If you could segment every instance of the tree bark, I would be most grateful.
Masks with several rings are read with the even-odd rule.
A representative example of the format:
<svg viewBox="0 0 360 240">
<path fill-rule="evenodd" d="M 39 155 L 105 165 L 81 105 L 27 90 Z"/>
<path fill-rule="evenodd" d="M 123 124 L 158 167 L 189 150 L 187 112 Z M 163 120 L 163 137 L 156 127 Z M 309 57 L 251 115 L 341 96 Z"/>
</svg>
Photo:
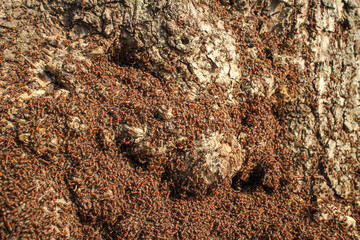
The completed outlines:
<svg viewBox="0 0 360 240">
<path fill-rule="evenodd" d="M 65 238 L 69 239 L 92 238 L 108 239 L 161 238 L 207 239 L 274 238 L 360 238 L 356 224 L 360 217 L 360 146 L 359 142 L 360 102 L 359 97 L 360 5 L 359 1 L 337 0 L 206 1 L 198 0 L 164 1 L 132 0 L 111 1 L 101 0 L 2 1 L 0 16 L 1 122 L 0 206 L 3 221 L 0 225 L 0 235 L 7 239 L 24 238 Z"/>
</svg>

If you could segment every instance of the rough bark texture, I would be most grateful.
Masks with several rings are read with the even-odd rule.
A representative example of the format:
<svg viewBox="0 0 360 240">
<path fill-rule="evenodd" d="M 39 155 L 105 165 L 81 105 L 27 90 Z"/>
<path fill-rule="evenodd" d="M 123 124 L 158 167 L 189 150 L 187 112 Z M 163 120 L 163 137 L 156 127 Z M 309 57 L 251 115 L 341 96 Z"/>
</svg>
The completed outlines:
<svg viewBox="0 0 360 240">
<path fill-rule="evenodd" d="M 360 214 L 360 101 L 359 97 L 360 61 L 360 2 L 347 0 L 247 1 L 243 0 L 217 1 L 186 0 L 170 1 L 127 0 L 115 1 L 92 0 L 0 1 L 0 81 L 1 110 L 0 141 L 1 155 L 0 174 L 0 235 L 2 239 L 60 239 L 251 239 L 274 239 L 313 238 L 358 239 Z"/>
</svg>

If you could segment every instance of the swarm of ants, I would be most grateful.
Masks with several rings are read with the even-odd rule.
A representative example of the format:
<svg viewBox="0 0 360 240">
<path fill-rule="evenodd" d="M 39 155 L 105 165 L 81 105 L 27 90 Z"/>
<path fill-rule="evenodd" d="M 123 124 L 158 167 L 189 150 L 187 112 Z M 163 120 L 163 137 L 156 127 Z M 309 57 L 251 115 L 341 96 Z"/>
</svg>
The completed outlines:
<svg viewBox="0 0 360 240">
<path fill-rule="evenodd" d="M 241 57 L 248 70 L 248 76 L 232 89 L 236 104 L 226 104 L 227 95 L 223 85 L 213 82 L 201 87 L 201 93 L 194 101 L 183 89 L 182 83 L 171 78 L 164 79 L 152 72 L 147 63 L 149 57 L 143 56 L 126 65 L 116 52 L 116 46 L 110 46 L 106 54 L 95 59 L 92 65 L 68 55 L 64 62 L 75 66 L 71 80 L 47 70 L 43 75 L 31 71 L 37 61 L 37 52 L 47 46 L 40 40 L 33 49 L 25 53 L 17 52 L 18 59 L 7 73 L 1 83 L 3 88 L 0 107 L 1 123 L 0 145 L 1 149 L 0 180 L 0 239 L 40 239 L 44 238 L 69 239 L 348 239 L 352 237 L 347 228 L 334 220 L 320 223 L 316 217 L 318 206 L 312 189 L 302 188 L 298 190 L 295 165 L 303 162 L 307 156 L 291 156 L 287 145 L 288 117 L 297 109 L 293 100 L 301 87 L 300 77 L 307 77 L 307 71 L 290 64 L 286 69 L 274 60 L 273 49 L 288 54 L 296 54 L 292 31 L 259 33 L 258 29 L 265 21 L 260 13 L 267 8 L 265 3 L 256 5 L 252 10 L 251 20 L 257 23 L 244 30 L 244 18 L 232 13 L 231 6 L 222 6 L 217 0 L 206 3 L 214 13 L 226 21 L 228 29 L 236 36 Z M 206 184 L 198 171 L 201 167 L 203 155 L 194 155 L 198 141 L 209 132 L 220 132 L 225 136 L 223 142 L 231 142 L 230 136 L 236 136 L 245 152 L 241 170 L 232 175 L 210 185 Z M 260 78 L 267 71 L 272 71 L 278 86 L 286 86 L 272 95 L 244 95 L 244 86 L 249 81 Z M 29 80 L 36 74 L 40 77 L 48 76 L 54 79 L 54 88 L 39 96 L 33 95 L 23 100 L 20 95 L 29 93 L 33 82 Z M 90 49 L 98 48 L 98 37 L 89 37 L 85 40 Z M 257 58 L 251 58 L 246 49 L 254 46 L 258 49 Z M 304 56 L 311 60 L 309 49 L 304 45 Z M 15 38 L 20 33 L 13 29 L 7 30 Z M 2 49 L 12 47 L 11 41 L 3 45 Z M 308 186 L 313 179 L 302 179 Z M 189 165 L 189 156 L 196 160 Z M 314 161 L 320 160 L 322 156 L 314 156 Z M 5 61 L 2 53 L 0 61 Z M 314 101 L 313 97 L 309 96 L 309 101 Z M 353 216 L 358 219 L 358 211 Z"/>
</svg>

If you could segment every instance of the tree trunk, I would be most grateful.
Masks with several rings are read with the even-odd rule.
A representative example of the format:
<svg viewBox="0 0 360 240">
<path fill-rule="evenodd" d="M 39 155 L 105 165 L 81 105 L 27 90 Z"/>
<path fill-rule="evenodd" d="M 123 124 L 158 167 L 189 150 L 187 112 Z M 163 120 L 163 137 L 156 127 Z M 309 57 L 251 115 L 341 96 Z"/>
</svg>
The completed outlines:
<svg viewBox="0 0 360 240">
<path fill-rule="evenodd" d="M 7 239 L 23 238 L 110 239 L 167 238 L 193 239 L 294 238 L 332 238 L 359 239 L 359 228 L 355 225 L 360 218 L 360 146 L 359 142 L 360 104 L 359 96 L 360 62 L 360 1 L 337 0 L 257 1 L 232 0 L 217 1 L 189 0 L 171 1 L 125 0 L 117 1 L 95 0 L 28 0 L 24 1 L 3 1 L 0 5 L 1 59 L 1 133 L 0 200 L 1 212 L 0 235 Z"/>
</svg>

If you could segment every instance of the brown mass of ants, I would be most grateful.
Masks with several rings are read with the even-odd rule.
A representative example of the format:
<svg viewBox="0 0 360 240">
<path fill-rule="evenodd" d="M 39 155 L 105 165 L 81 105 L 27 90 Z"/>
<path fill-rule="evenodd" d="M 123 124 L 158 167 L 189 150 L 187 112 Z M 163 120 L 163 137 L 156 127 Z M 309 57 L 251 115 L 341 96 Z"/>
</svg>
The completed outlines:
<svg viewBox="0 0 360 240">
<path fill-rule="evenodd" d="M 92 66 L 85 69 L 86 62 L 68 56 L 66 63 L 77 66 L 71 84 L 67 85 L 58 80 L 54 91 L 22 100 L 18 97 L 29 92 L 32 62 L 37 62 L 37 50 L 47 46 L 39 42 L 32 52 L 18 53 L 19 58 L 14 68 L 9 71 L 2 83 L 6 89 L 1 95 L 0 176 L 0 239 L 9 239 L 233 239 L 349 239 L 345 227 L 332 222 L 320 223 L 314 216 L 317 206 L 310 189 L 294 193 L 295 185 L 293 168 L 294 160 L 290 158 L 283 143 L 287 130 L 285 123 L 287 116 L 295 107 L 282 96 L 261 97 L 240 95 L 241 84 L 233 89 L 239 104 L 227 105 L 223 86 L 212 82 L 201 88 L 202 94 L 195 100 L 190 99 L 176 80 L 162 80 L 146 72 L 146 62 L 137 68 L 117 64 L 116 57 L 100 56 Z M 221 15 L 238 37 L 239 50 L 250 71 L 244 82 L 257 78 L 267 69 L 272 71 L 278 83 L 286 85 L 295 93 L 300 83 L 299 76 L 306 76 L 306 71 L 302 72 L 294 66 L 285 69 L 273 62 L 269 47 L 293 53 L 291 34 L 286 32 L 279 35 L 273 32 L 260 34 L 255 29 L 243 30 L 224 7 L 213 1 L 214 13 Z M 183 163 L 187 153 L 192 151 L 195 142 L 205 131 L 219 131 L 229 136 L 243 134 L 247 136 L 240 142 L 247 153 L 243 168 L 232 178 L 228 178 L 211 187 L 206 187 L 199 177 Z M 243 50 L 254 44 L 259 51 L 257 58 L 252 58 Z M 88 37 L 87 41 L 91 49 L 97 46 L 96 38 Z M 147 143 L 146 147 L 139 148 L 134 136 Z M 160 150 L 165 146 L 170 150 L 164 156 Z M 165 112 L 171 110 L 171 119 Z M 263 11 L 259 6 L 254 12 Z M 66 89 L 66 93 L 59 90 Z"/>
</svg>

